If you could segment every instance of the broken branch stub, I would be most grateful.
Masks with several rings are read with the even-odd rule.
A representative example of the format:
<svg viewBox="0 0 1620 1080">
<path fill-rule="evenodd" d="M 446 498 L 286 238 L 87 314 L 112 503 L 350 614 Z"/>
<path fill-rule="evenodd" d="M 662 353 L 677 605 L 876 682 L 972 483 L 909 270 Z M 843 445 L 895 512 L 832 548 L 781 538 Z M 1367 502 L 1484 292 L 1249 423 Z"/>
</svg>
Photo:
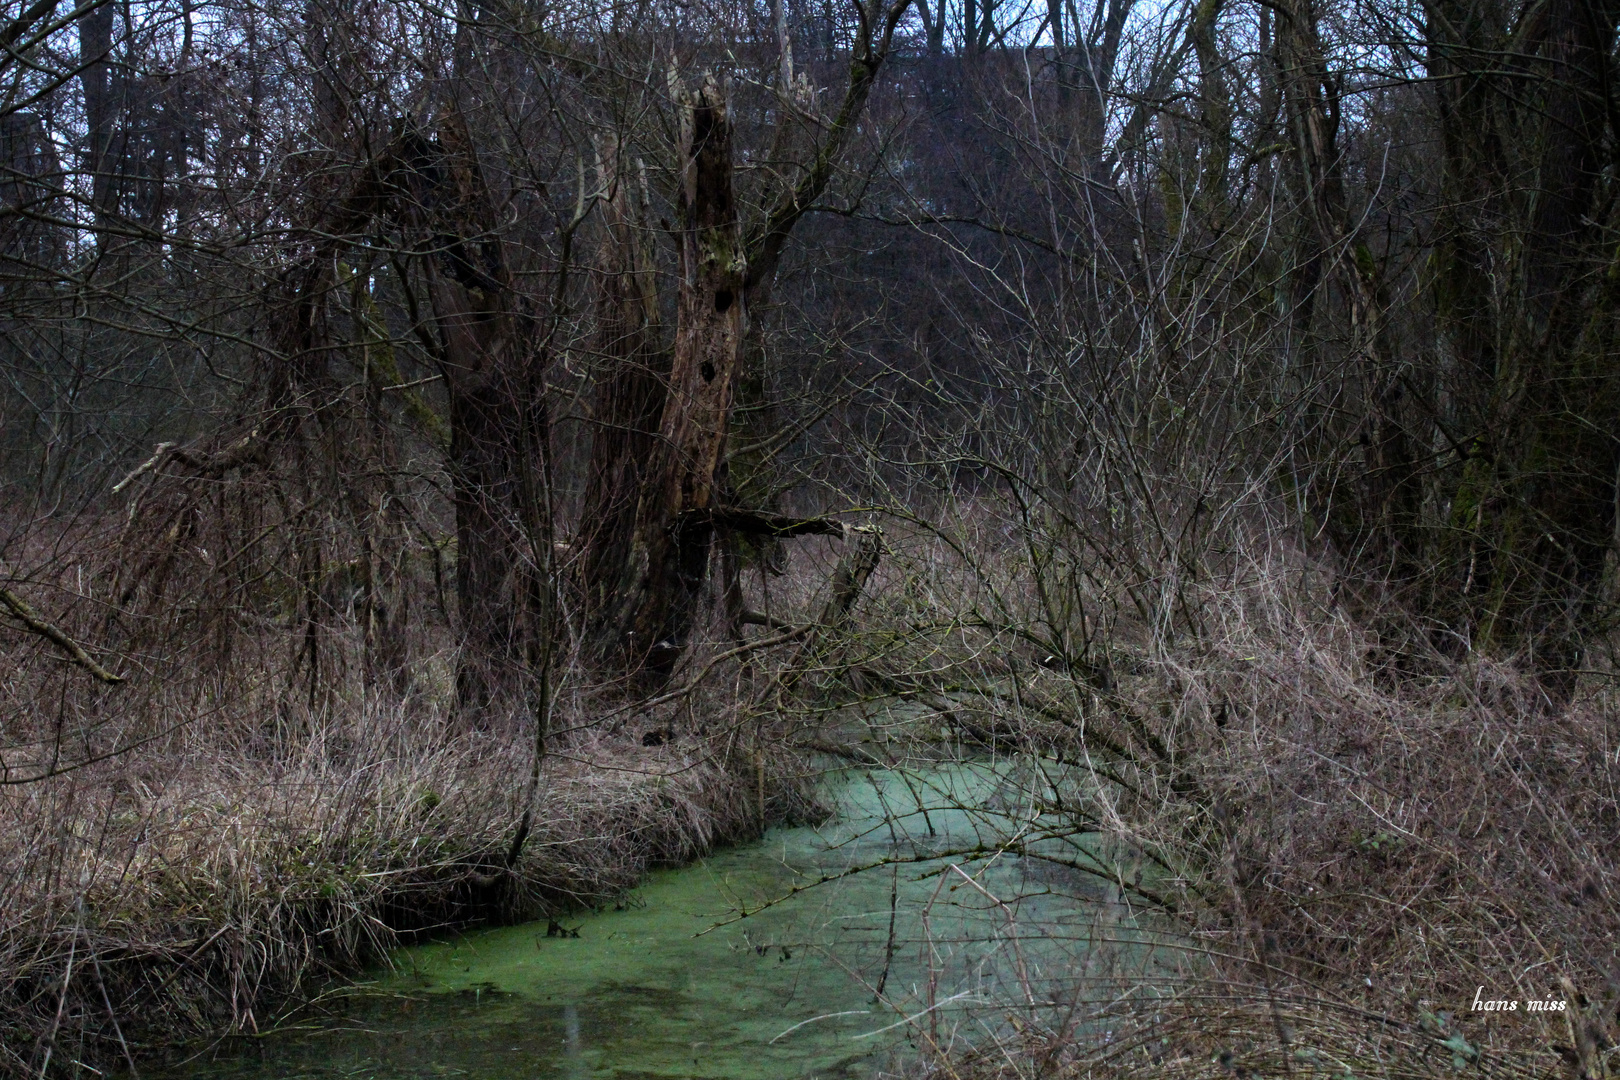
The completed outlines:
<svg viewBox="0 0 1620 1080">
<path fill-rule="evenodd" d="M 874 526 L 844 526 L 844 550 L 832 574 L 829 594 L 820 614 L 777 684 L 782 691 L 790 690 L 809 672 L 811 665 L 831 638 L 848 628 L 854 607 L 881 558 L 883 547 L 881 530 Z"/>
</svg>

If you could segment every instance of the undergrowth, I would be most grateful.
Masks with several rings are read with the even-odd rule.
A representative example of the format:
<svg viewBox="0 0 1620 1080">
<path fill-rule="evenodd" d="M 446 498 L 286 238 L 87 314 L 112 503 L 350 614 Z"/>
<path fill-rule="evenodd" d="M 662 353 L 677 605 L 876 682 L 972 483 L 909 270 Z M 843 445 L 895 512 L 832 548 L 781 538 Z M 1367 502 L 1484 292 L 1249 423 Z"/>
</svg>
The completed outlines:
<svg viewBox="0 0 1620 1080">
<path fill-rule="evenodd" d="M 634 729 L 576 739 L 545 762 L 534 815 L 535 829 L 509 873 L 503 864 L 525 793 L 530 747 L 516 732 L 455 732 L 431 714 L 357 709 L 312 719 L 279 739 L 200 731 L 44 782 L 0 788 L 0 1075 L 33 1077 L 137 1063 L 157 1050 L 199 1037 L 265 1029 L 336 976 L 352 974 L 407 937 L 474 923 L 532 918 L 599 903 L 634 885 L 649 866 L 680 863 L 761 828 L 755 770 L 730 776 L 722 760 L 694 739 L 647 749 Z M 767 814 L 796 813 L 795 778 L 771 766 Z"/>
<path fill-rule="evenodd" d="M 903 651 L 945 673 L 909 686 L 942 731 L 1093 770 L 1096 790 L 1063 808 L 1074 822 L 1107 831 L 1158 865 L 1146 883 L 1119 882 L 1143 911 L 1171 914 L 1191 962 L 1185 980 L 1073 987 L 1067 1003 L 1053 1001 L 1049 1023 L 1024 1023 L 915 1064 L 922 1072 L 959 1078 L 1535 1075 L 1598 1080 L 1620 1068 L 1620 700 L 1609 673 L 1591 671 L 1570 702 L 1552 699 L 1525 664 L 1476 652 L 1447 657 L 1413 628 L 1397 652 L 1388 626 L 1371 630 L 1335 601 L 1330 570 L 1298 556 L 1228 560 L 1226 573 L 1182 590 L 1197 625 L 1156 626 L 1120 617 L 1089 657 L 1044 655 L 1038 645 L 1058 639 L 1042 621 L 1016 583 L 968 573 L 933 550 L 914 560 L 909 596 L 937 596 L 930 630 L 902 594 L 882 617 L 885 655 Z"/>
</svg>

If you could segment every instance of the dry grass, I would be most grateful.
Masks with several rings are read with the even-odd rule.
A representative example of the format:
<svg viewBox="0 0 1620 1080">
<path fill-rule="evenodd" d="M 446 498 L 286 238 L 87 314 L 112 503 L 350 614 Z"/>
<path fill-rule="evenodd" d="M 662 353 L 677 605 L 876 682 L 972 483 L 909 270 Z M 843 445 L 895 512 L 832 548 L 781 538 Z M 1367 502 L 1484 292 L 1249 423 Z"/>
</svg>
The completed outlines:
<svg viewBox="0 0 1620 1080">
<path fill-rule="evenodd" d="M 639 730 L 575 738 L 545 769 L 533 834 L 512 876 L 497 873 L 520 811 L 529 765 L 527 739 L 497 734 L 450 734 L 436 717 L 362 709 L 307 724 L 297 745 L 269 748 L 259 739 L 194 730 L 184 738 L 44 782 L 0 790 L 0 1074 L 36 1077 L 77 1061 L 105 1065 L 187 1037 L 261 1028 L 332 977 L 379 959 L 403 934 L 480 921 L 526 918 L 599 902 L 634 884 L 650 865 L 681 862 L 760 827 L 752 780 L 729 776 L 707 745 L 690 739 L 652 750 L 639 745 Z"/>
<path fill-rule="evenodd" d="M 1420 671 L 1392 672 L 1374 638 L 1332 602 L 1331 572 L 1294 554 L 1227 560 L 1227 573 L 1195 588 L 1196 629 L 1174 635 L 1121 617 L 1108 635 L 1113 681 L 1100 689 L 1093 672 L 1044 667 L 1012 627 L 1040 627 L 1028 587 L 1007 578 L 990 584 L 1028 605 L 1021 616 L 1007 600 L 996 618 L 984 618 L 984 586 L 934 622 L 951 626 L 949 635 L 913 633 L 907 652 L 946 674 L 916 683 L 944 729 L 1097 766 L 1105 781 L 1088 805 L 1072 810 L 1165 864 L 1140 893 L 1167 901 L 1202 961 L 1185 985 L 1124 987 L 1083 1021 L 980 1047 L 965 1059 L 933 1060 L 917 1067 L 946 1076 L 1430 1076 L 1448 1074 L 1606 1076 L 1615 1066 L 1620 996 L 1620 702 L 1611 677 L 1594 673 L 1570 706 L 1555 705 L 1513 661 L 1472 655 L 1460 663 L 1422 650 Z M 890 599 L 889 641 L 923 624 L 901 595 Z M 933 551 L 915 561 L 919 578 L 946 583 L 951 573 Z M 1472 1001 L 1517 1001 L 1512 1012 L 1474 1011 Z M 1566 1011 L 1531 1012 L 1528 1001 L 1568 1001 Z"/>
</svg>

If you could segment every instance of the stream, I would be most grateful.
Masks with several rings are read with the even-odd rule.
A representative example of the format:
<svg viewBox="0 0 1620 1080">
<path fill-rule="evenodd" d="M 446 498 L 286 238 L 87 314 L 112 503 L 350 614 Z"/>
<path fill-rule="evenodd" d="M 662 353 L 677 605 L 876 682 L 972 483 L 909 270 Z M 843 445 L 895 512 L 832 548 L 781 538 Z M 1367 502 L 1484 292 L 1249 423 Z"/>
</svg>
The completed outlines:
<svg viewBox="0 0 1620 1080">
<path fill-rule="evenodd" d="M 823 792 L 836 814 L 821 826 L 773 829 L 759 842 L 727 848 L 685 868 L 656 871 L 617 909 L 560 920 L 570 936 L 548 936 L 544 922 L 476 932 L 396 952 L 369 992 L 319 1023 L 227 1045 L 166 1075 L 176 1080 L 472 1077 L 555 1080 L 720 1078 L 738 1080 L 868 1076 L 894 1055 L 951 1047 L 1034 1020 L 1048 1025 L 1085 1012 L 1083 1001 L 1156 980 L 1174 962 L 1109 883 L 1061 864 L 1090 859 L 1090 837 L 1049 837 L 1034 844 L 1052 860 L 984 854 L 1012 830 L 1052 824 L 1031 802 L 1032 771 L 1014 761 L 836 773 Z"/>
</svg>

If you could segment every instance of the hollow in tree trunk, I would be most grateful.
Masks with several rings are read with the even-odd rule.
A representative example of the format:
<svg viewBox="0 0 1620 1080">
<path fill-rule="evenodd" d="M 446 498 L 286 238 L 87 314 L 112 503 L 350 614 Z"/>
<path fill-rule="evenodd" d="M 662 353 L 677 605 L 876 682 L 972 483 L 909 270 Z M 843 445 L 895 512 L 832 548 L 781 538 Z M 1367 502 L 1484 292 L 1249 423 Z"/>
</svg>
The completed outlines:
<svg viewBox="0 0 1620 1080">
<path fill-rule="evenodd" d="M 707 570 L 714 530 L 711 513 L 721 502 L 722 460 L 744 329 L 743 291 L 746 263 L 732 186 L 731 126 L 722 89 L 712 77 L 701 88 L 684 96 L 679 206 L 681 233 L 681 275 L 675 348 L 659 434 L 640 493 L 630 551 L 613 618 L 616 643 L 629 669 L 653 684 L 666 679 L 690 633 Z"/>
</svg>

